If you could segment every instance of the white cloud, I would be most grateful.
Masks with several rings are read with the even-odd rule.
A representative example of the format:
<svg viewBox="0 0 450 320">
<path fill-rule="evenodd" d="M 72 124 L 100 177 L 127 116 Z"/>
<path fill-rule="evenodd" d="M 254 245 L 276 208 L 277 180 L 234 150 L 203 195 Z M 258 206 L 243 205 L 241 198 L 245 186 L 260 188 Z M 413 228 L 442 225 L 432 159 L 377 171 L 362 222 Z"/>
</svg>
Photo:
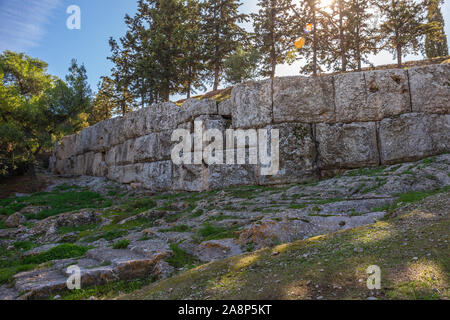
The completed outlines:
<svg viewBox="0 0 450 320">
<path fill-rule="evenodd" d="M 22 52 L 39 45 L 46 32 L 45 28 L 49 22 L 54 10 L 61 4 L 61 0 L 23 0 L 19 1 L 13 0 L 0 1 L 0 51 L 9 50 Z"/>
</svg>

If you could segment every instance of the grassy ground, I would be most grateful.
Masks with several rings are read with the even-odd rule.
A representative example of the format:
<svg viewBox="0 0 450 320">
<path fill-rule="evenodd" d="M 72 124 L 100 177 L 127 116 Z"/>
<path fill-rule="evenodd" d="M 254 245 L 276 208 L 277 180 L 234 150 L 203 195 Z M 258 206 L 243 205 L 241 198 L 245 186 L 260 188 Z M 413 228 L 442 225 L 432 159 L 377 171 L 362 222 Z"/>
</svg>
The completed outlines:
<svg viewBox="0 0 450 320">
<path fill-rule="evenodd" d="M 319 299 L 366 299 L 373 296 L 379 299 L 449 299 L 450 248 L 448 243 L 450 232 L 450 216 L 449 207 L 450 191 L 432 196 L 413 204 L 394 210 L 390 218 L 375 224 L 267 249 L 202 266 L 161 282 L 150 285 L 131 294 L 121 297 L 125 299 Z M 366 282 L 369 276 L 366 271 L 370 265 L 378 265 L 381 269 L 382 289 L 373 291 L 367 289 Z"/>
</svg>

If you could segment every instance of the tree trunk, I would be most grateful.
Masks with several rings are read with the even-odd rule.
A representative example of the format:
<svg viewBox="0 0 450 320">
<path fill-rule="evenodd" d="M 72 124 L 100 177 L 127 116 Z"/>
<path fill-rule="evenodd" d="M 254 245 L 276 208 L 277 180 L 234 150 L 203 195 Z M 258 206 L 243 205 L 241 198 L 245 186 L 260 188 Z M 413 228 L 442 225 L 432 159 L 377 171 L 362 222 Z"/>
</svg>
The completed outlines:
<svg viewBox="0 0 450 320">
<path fill-rule="evenodd" d="M 219 67 L 216 63 L 214 71 L 214 82 L 213 91 L 217 91 L 219 86 L 219 80 L 220 72 Z"/>
<path fill-rule="evenodd" d="M 339 0 L 339 24 L 340 42 L 341 56 L 342 70 L 344 73 L 347 69 L 347 63 L 346 48 L 344 32 L 343 25 L 343 15 L 342 0 Z"/>
<path fill-rule="evenodd" d="M 315 3 L 314 1 L 312 9 L 313 13 L 313 75 L 317 75 L 317 31 L 316 11 L 316 8 Z"/>
<path fill-rule="evenodd" d="M 397 50 L 397 60 L 398 68 L 401 68 L 402 66 L 402 47 L 401 45 L 397 45 L 396 52 Z"/>
</svg>

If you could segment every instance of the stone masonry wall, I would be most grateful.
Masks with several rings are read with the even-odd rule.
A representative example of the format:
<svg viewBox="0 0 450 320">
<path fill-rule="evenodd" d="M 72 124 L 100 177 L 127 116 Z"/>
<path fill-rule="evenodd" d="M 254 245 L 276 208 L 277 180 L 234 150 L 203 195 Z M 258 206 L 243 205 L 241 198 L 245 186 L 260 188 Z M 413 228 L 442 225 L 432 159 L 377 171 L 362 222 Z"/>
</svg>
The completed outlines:
<svg viewBox="0 0 450 320">
<path fill-rule="evenodd" d="M 117 182 L 139 186 L 155 191 L 200 191 L 242 185 L 263 185 L 295 183 L 353 168 L 391 164 L 416 160 L 450 151 L 450 64 L 411 68 L 407 70 L 397 69 L 312 77 L 287 77 L 242 84 L 232 89 L 231 99 L 218 103 L 212 100 L 201 100 L 189 99 L 181 108 L 171 103 L 162 103 L 131 113 L 126 116 L 107 120 L 85 129 L 81 133 L 63 138 L 55 147 L 51 163 L 53 173 L 61 175 L 79 175 L 104 176 Z M 260 176 L 259 165 L 174 165 L 171 160 L 172 141 L 171 136 L 174 129 L 183 128 L 192 132 L 195 120 L 202 120 L 205 129 L 214 128 L 224 131 L 228 128 L 241 129 L 257 128 L 280 129 L 280 172 L 275 176 Z"/>
</svg>

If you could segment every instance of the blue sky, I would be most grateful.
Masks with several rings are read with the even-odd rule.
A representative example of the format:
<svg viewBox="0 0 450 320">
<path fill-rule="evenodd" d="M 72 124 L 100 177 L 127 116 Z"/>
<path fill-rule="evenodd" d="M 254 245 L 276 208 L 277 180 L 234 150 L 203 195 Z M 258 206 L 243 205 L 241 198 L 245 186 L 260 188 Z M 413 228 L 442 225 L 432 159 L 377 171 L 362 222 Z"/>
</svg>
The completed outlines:
<svg viewBox="0 0 450 320">
<path fill-rule="evenodd" d="M 108 42 L 109 37 L 117 38 L 123 35 L 126 29 L 123 19 L 126 13 L 133 15 L 136 10 L 136 0 L 0 0 L 0 52 L 6 49 L 23 52 L 43 60 L 49 63 L 49 72 L 63 78 L 67 72 L 70 61 L 73 57 L 86 65 L 91 86 L 95 90 L 100 77 L 110 73 L 111 63 L 106 59 L 110 52 Z M 70 5 L 78 5 L 81 9 L 81 30 L 69 30 L 66 26 L 66 21 L 69 16 L 66 11 Z M 298 74 L 301 61 L 291 66 L 279 66 L 277 75 L 281 76 Z M 446 0 L 442 11 L 445 19 L 447 36 L 450 36 L 450 0 Z M 384 64 L 394 62 L 391 55 L 383 53 L 370 59 L 376 64 Z M 257 0 L 245 0 L 241 10 L 248 13 L 256 10 Z M 406 59 L 417 59 L 420 57 L 409 57 Z"/>
</svg>

